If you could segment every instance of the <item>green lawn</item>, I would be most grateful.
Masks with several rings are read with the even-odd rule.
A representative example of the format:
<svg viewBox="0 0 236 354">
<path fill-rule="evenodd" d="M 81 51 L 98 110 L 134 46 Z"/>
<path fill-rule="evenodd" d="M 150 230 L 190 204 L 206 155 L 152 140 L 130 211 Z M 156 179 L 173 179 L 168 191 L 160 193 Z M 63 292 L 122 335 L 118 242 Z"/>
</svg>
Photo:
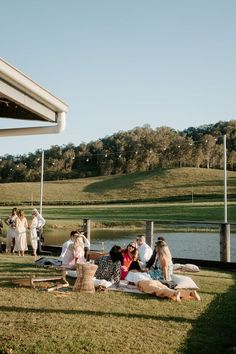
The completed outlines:
<svg viewBox="0 0 236 354">
<path fill-rule="evenodd" d="M 33 289 L 14 286 L 11 282 L 12 278 L 32 275 L 55 274 L 55 271 L 42 268 L 35 268 L 32 264 L 32 257 L 19 257 L 0 254 L 0 307 L 1 311 L 0 332 L 0 353 L 12 353 L 16 354 L 25 353 L 51 354 L 104 353 L 148 353 L 217 354 L 227 353 L 227 349 L 236 345 L 235 335 L 236 331 L 236 291 L 235 274 L 230 272 L 203 270 L 196 274 L 191 276 L 200 288 L 201 302 L 186 301 L 179 304 L 165 299 L 160 299 L 147 295 L 129 294 L 113 292 L 103 292 L 92 294 L 77 293 L 70 291 L 62 293 L 58 292 L 49 293 L 38 289 Z"/>
<path fill-rule="evenodd" d="M 198 205 L 183 203 L 177 203 L 171 204 L 164 203 L 160 204 L 146 204 L 114 205 L 88 206 L 77 206 L 71 207 L 65 206 L 43 207 L 43 215 L 47 222 L 45 227 L 45 231 L 53 229 L 66 230 L 81 228 L 83 227 L 83 219 L 92 219 L 91 227 L 94 228 L 129 228 L 133 229 L 137 228 L 145 230 L 145 220 L 153 220 L 159 230 L 174 231 L 212 231 L 219 230 L 219 225 L 224 222 L 224 205 L 213 203 L 202 203 Z M 228 222 L 231 223 L 231 232 L 235 233 L 236 225 L 236 204 L 231 203 L 228 207 Z M 11 208 L 0 207 L 0 217 L 3 218 L 10 214 Z M 32 208 L 26 207 L 24 209 L 28 222 L 31 218 L 31 214 Z M 4 242 L 6 235 L 6 225 L 4 225 L 4 236 L 2 240 Z M 189 222 L 195 222 L 199 222 L 194 224 L 189 224 Z M 207 226 L 204 224 L 207 222 Z"/>
<path fill-rule="evenodd" d="M 224 219 L 224 174 L 222 170 L 195 168 L 177 168 L 164 170 L 160 169 L 132 174 L 59 181 L 44 182 L 43 207 L 43 215 L 47 221 L 46 228 L 71 227 L 82 223 L 83 219 L 88 218 L 103 226 L 135 225 L 146 220 L 152 220 L 156 222 L 165 222 L 167 226 L 172 221 L 193 221 L 222 223 Z M 23 209 L 29 219 L 33 207 L 39 207 L 39 199 L 40 183 L 20 183 L 0 184 L 1 201 L 0 218 L 4 218 L 9 214 L 12 207 L 16 206 Z M 228 223 L 236 223 L 236 172 L 228 172 Z"/>
</svg>

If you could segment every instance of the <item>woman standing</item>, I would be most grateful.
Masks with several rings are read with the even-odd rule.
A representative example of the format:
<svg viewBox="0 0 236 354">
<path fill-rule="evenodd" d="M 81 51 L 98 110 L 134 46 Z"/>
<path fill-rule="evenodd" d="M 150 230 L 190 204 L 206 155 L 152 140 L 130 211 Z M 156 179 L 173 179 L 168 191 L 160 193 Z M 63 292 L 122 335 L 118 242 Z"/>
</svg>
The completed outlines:
<svg viewBox="0 0 236 354">
<path fill-rule="evenodd" d="M 32 248 L 33 256 L 36 256 L 37 248 L 38 244 L 37 229 L 36 230 L 38 222 L 36 213 L 33 209 L 32 214 L 32 219 L 29 225 L 28 224 L 28 228 L 30 231 L 30 239 Z"/>
<path fill-rule="evenodd" d="M 18 210 L 17 215 L 16 221 L 15 222 L 16 226 L 15 231 L 16 229 L 15 242 L 15 249 L 13 250 L 17 251 L 19 256 L 24 256 L 25 249 L 26 250 L 28 250 L 27 244 L 26 231 L 27 227 L 28 229 L 28 223 L 26 218 L 24 215 L 24 211 L 22 210 Z"/>
<path fill-rule="evenodd" d="M 17 216 L 17 209 L 18 208 L 14 207 L 10 216 L 4 220 L 8 227 L 7 231 L 6 244 L 6 253 L 8 253 L 13 252 L 15 244 L 15 223 Z"/>
</svg>

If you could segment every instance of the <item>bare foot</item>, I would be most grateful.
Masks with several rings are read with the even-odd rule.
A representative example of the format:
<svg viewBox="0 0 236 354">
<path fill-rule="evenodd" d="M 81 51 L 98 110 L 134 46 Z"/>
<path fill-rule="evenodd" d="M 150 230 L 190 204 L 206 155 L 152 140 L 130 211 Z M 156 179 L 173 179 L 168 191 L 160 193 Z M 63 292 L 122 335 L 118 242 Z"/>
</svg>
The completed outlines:
<svg viewBox="0 0 236 354">
<path fill-rule="evenodd" d="M 179 290 L 176 295 L 176 300 L 177 302 L 181 302 L 181 294 Z"/>
<path fill-rule="evenodd" d="M 196 292 L 195 290 L 191 292 L 191 296 L 197 301 L 201 301 L 201 299 L 198 293 L 197 294 L 197 290 Z"/>
</svg>

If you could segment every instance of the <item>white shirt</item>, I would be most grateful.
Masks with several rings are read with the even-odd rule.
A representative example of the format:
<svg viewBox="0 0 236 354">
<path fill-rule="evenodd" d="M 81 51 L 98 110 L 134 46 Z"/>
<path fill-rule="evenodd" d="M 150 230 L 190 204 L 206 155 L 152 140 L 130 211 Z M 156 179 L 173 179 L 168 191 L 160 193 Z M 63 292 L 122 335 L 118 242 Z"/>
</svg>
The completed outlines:
<svg viewBox="0 0 236 354">
<path fill-rule="evenodd" d="M 140 246 L 138 248 L 138 257 L 141 263 L 141 266 L 146 266 L 146 262 L 150 259 L 153 253 L 153 251 L 151 247 L 147 244 L 145 242 Z"/>
<path fill-rule="evenodd" d="M 45 220 L 39 212 L 36 217 L 37 217 L 37 222 L 38 220 L 37 224 L 37 228 L 41 228 L 45 225 L 46 221 Z"/>
<path fill-rule="evenodd" d="M 60 255 L 59 260 L 63 261 L 64 258 L 68 248 L 70 244 L 71 244 L 75 241 L 73 241 L 71 239 L 67 240 L 64 244 L 63 242 L 61 254 Z"/>
</svg>

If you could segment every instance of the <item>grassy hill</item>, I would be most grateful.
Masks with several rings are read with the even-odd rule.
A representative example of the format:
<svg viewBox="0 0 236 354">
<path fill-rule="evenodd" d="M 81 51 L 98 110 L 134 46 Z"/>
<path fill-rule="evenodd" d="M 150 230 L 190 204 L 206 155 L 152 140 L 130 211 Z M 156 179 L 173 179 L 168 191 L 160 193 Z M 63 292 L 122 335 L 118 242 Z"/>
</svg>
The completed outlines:
<svg viewBox="0 0 236 354">
<path fill-rule="evenodd" d="M 114 202 L 129 202 L 140 201 L 144 202 L 167 201 L 191 201 L 193 197 L 195 202 L 200 201 L 222 201 L 224 192 L 224 171 L 220 170 L 196 168 L 177 168 L 175 169 L 158 169 L 146 172 L 125 175 L 107 176 L 72 180 L 54 181 L 45 181 L 43 195 L 44 204 L 86 204 Z M 14 183 L 0 184 L 1 205 L 20 204 L 35 204 L 39 203 L 40 197 L 40 183 Z M 227 172 L 228 194 L 228 199 L 235 202 L 236 190 L 236 172 Z"/>
</svg>

